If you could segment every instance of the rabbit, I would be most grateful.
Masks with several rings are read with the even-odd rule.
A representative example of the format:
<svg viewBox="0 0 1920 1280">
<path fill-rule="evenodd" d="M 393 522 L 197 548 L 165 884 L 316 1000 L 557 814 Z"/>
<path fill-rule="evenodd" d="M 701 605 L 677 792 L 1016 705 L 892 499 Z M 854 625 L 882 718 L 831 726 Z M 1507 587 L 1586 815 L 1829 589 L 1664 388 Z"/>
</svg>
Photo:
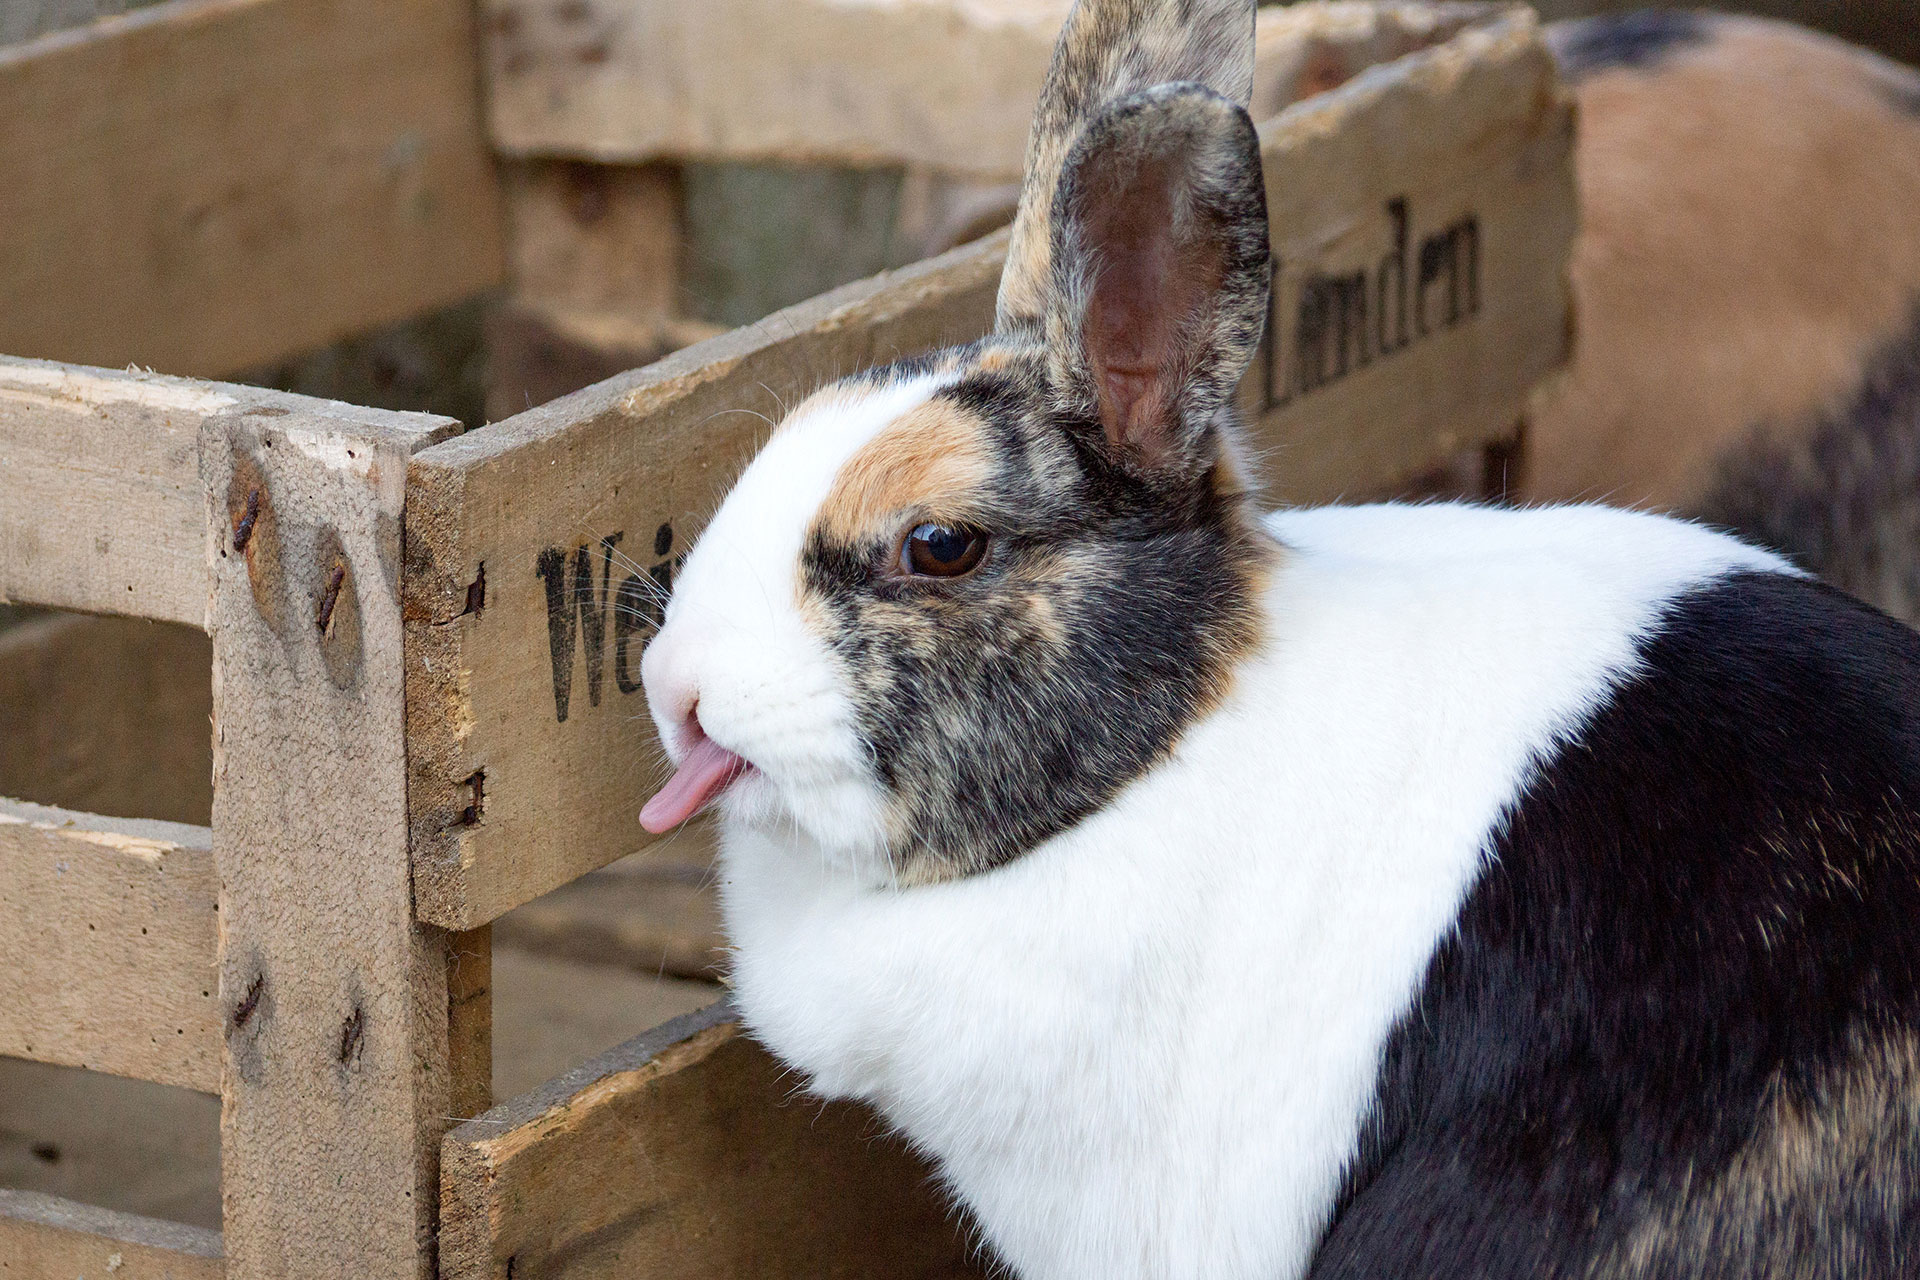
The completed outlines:
<svg viewBox="0 0 1920 1280">
<path fill-rule="evenodd" d="M 647 702 L 675 771 L 640 814 L 656 833 L 715 808 L 734 1001 L 748 1029 L 822 1097 L 864 1100 L 931 1160 L 993 1261 L 1025 1280 L 1125 1277 L 1897 1277 L 1920 1263 L 1920 635 L 1760 550 L 1694 523 L 1596 506 L 1381 505 L 1259 512 L 1232 394 L 1261 336 L 1270 266 L 1259 144 L 1245 110 L 1252 65 L 1252 0 L 1078 0 L 1066 21 L 1038 107 L 992 335 L 831 383 L 791 409 L 691 549 L 642 665 Z"/>
<path fill-rule="evenodd" d="M 1786 22 L 1682 11 L 1657 10 L 1551 24 L 1545 32 L 1578 101 L 1582 228 L 1572 263 L 1578 334 L 1568 377 L 1544 388 L 1530 412 L 1526 452 L 1509 492 L 1525 503 L 1596 498 L 1695 515 L 1782 550 L 1824 579 L 1920 626 L 1920 72 Z"/>
</svg>

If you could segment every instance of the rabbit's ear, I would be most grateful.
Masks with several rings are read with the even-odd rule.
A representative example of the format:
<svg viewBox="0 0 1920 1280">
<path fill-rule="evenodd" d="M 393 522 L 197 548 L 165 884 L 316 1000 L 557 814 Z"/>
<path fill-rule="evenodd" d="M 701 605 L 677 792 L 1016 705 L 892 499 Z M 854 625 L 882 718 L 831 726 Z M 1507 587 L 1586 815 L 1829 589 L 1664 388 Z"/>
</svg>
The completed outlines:
<svg viewBox="0 0 1920 1280">
<path fill-rule="evenodd" d="M 1053 209 L 1045 333 L 1052 383 L 1070 417 L 1100 423 L 1114 461 L 1136 473 L 1191 475 L 1211 457 L 1210 431 L 1233 395 L 1261 337 L 1267 308 L 1270 250 L 1258 137 L 1244 109 L 1199 85 L 1174 84 L 1149 90 L 1111 105 L 1089 124 L 1064 161 Z"/>
<path fill-rule="evenodd" d="M 998 330 L 1037 329 L 1044 315 L 1050 286 L 1051 214 L 1063 164 L 1080 131 L 1109 103 L 1157 85 L 1176 82 L 1199 83 L 1243 106 L 1249 102 L 1253 77 L 1255 0 L 1076 0 L 1059 36 L 1036 109 L 1026 157 L 1025 177 L 998 298 Z"/>
</svg>

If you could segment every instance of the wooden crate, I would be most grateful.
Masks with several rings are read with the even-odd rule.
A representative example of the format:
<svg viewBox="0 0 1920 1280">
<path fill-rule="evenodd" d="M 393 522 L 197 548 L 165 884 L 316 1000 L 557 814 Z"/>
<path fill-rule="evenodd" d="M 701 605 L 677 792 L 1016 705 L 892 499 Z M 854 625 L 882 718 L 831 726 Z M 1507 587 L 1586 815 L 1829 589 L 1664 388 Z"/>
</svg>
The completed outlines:
<svg viewBox="0 0 1920 1280">
<path fill-rule="evenodd" d="M 646 629 L 614 606 L 672 568 L 777 408 L 838 372 L 977 335 L 988 325 L 1005 242 L 998 236 L 842 289 L 486 428 L 214 383 L 13 359 L 0 361 L 0 599 L 188 624 L 211 636 L 214 772 L 209 825 L 180 825 L 9 802 L 0 808 L 0 959 L 21 977 L 0 991 L 0 1052 L 187 1086 L 222 1097 L 223 1231 L 220 1238 L 29 1196 L 0 1195 L 0 1253 L 13 1275 L 294 1276 L 978 1275 L 986 1271 L 919 1163 L 860 1109 L 809 1104 L 722 1007 L 669 1025 L 529 1094 L 490 1108 L 489 926 L 504 913 L 641 847 L 636 815 L 659 755 L 635 690 Z M 1489 6 L 1329 5 L 1262 16 L 1262 132 L 1278 265 L 1270 339 L 1242 394 L 1276 502 L 1381 493 L 1450 452 L 1510 435 L 1530 388 L 1564 361 L 1569 332 L 1565 265 L 1574 225 L 1570 111 L 1528 11 Z M 193 1 L 196 21 L 258 16 L 292 0 Z"/>
</svg>

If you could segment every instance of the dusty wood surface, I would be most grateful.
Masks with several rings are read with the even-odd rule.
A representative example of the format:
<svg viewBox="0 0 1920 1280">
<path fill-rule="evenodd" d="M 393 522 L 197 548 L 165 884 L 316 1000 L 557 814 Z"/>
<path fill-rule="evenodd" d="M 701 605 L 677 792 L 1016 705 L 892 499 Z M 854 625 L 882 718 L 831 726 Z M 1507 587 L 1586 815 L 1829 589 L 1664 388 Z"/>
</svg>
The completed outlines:
<svg viewBox="0 0 1920 1280">
<path fill-rule="evenodd" d="M 492 1048 L 493 1096 L 474 1108 L 456 1112 L 463 1119 L 478 1116 L 499 1101 L 531 1091 L 671 1019 L 709 1005 L 725 993 L 715 984 L 527 951 L 501 943 L 493 951 L 495 1037 Z"/>
<path fill-rule="evenodd" d="M 704 821 L 615 865 L 586 875 L 502 916 L 494 925 L 497 942 L 544 956 L 652 974 L 713 980 L 725 974 L 725 944 L 714 881 L 711 834 Z"/>
<path fill-rule="evenodd" d="M 0 734 L 0 794 L 84 812 L 208 825 L 211 806 L 211 648 L 199 628 L 90 615 L 56 615 L 34 619 L 0 634 L 0 708 L 5 708 L 5 732 Z"/>
<path fill-rule="evenodd" d="M 1260 128 L 1277 269 L 1267 339 L 1241 394 L 1256 445 L 1265 456 L 1269 495 L 1283 501 L 1320 501 L 1370 494 L 1478 443 L 1507 436 L 1524 413 L 1527 393 L 1569 355 L 1571 311 L 1566 272 L 1578 215 L 1572 171 L 1573 112 L 1530 10 L 1517 9 L 1459 32 L 1451 40 L 1292 105 Z"/>
<path fill-rule="evenodd" d="M 477 1082 L 453 1079 L 454 1067 L 476 1072 L 485 1058 L 453 1040 L 472 1020 L 456 1003 L 470 981 L 461 952 L 484 944 L 415 925 L 409 895 L 399 573 L 407 456 L 458 427 L 448 420 L 335 407 L 337 412 L 209 421 L 200 438 L 210 561 L 214 570 L 215 857 L 221 879 L 220 1004 L 225 1031 L 222 1132 L 224 1223 L 229 1274 L 249 1280 L 301 1276 L 427 1277 L 431 1273 L 438 1143 L 456 1104 L 479 1097 Z"/>
<path fill-rule="evenodd" d="M 723 1277 L 967 1277 L 987 1274 L 971 1262 L 963 1233 L 923 1165 L 862 1109 L 807 1100 L 773 1058 L 745 1037 L 725 1005 L 717 1005 L 662 1026 L 534 1092 L 504 1104 L 447 1135 L 443 1163 L 442 1268 L 448 1280 L 502 1280 L 509 1275 L 572 1280 Z"/>
<path fill-rule="evenodd" d="M 593 0 L 557 6 L 533 0 L 487 0 L 483 6 L 490 130 L 496 145 L 510 154 L 636 161 L 660 158 L 769 159 L 791 162 L 925 165 L 984 178 L 1019 178 L 1032 112 L 1069 0 L 714 0 L 693 6 L 672 0 Z M 1422 38 L 1481 5 L 1310 3 L 1261 14 L 1259 80 L 1269 85 L 1293 75 L 1317 38 L 1350 43 L 1359 26 L 1382 39 L 1373 62 L 1408 51 L 1401 32 Z M 1256 118 L 1279 106 L 1270 87 L 1255 98 Z"/>
<path fill-rule="evenodd" d="M 218 1096 L 117 1076 L 0 1056 L 0 1187 L 45 1194 L 113 1210 L 217 1230 L 220 1225 Z"/>
<path fill-rule="evenodd" d="M 220 1280 L 224 1273 L 220 1233 L 107 1210 L 35 1193 L 0 1189 L 0 1273 L 12 1280 L 84 1280 L 90 1276 L 124 1280 Z"/>
<path fill-rule="evenodd" d="M 217 377 L 465 296 L 499 279 L 503 271 L 499 205 L 481 123 L 472 13 L 464 0 L 388 4 L 380 0 L 179 0 L 0 51 L 0 351 L 118 367 L 133 362 L 175 373 Z"/>
<path fill-rule="evenodd" d="M 217 893 L 208 829 L 168 823 L 117 820 L 0 799 L 0 969 L 9 976 L 0 987 L 0 1053 L 215 1092 L 220 1085 L 220 1033 L 216 995 Z"/>
<path fill-rule="evenodd" d="M 210 416 L 266 403 L 233 389 L 173 379 L 0 357 L 0 461 L 6 478 L 7 500 L 0 504 L 0 599 L 203 625 L 207 599 L 207 579 L 197 467 L 199 425 Z M 6 266 L 0 265 L 0 350 L 50 348 L 4 329 L 25 310 L 7 297 Z M 16 227 L 4 214 L 5 201 L 19 198 L 19 188 L 0 181 L 0 228 Z M 10 128 L 0 135 L 0 155 L 20 134 L 32 131 Z M 64 300 L 67 291 L 48 285 L 50 301 Z M 14 255 L 0 251 L 0 264 L 12 263 Z M 0 84 L 7 66 L 0 55 Z"/>
<path fill-rule="evenodd" d="M 479 924 L 643 845 L 634 817 L 661 760 L 639 694 L 638 653 L 650 633 L 649 583 L 662 583 L 783 406 L 834 375 L 983 332 L 988 325 L 1003 243 L 997 237 L 903 271 L 859 283 L 416 457 L 411 477 L 407 598 L 411 785 L 417 901 L 424 919 L 453 928 Z M 1338 65 L 1339 86 L 1284 110 L 1262 129 L 1280 270 L 1270 338 L 1242 390 L 1272 500 L 1306 502 L 1379 492 L 1463 448 L 1510 433 L 1534 381 L 1563 360 L 1569 331 L 1565 268 L 1574 223 L 1570 114 L 1530 14 L 1506 10 L 1371 75 L 1355 75 L 1364 55 Z M 1362 51 L 1382 41 L 1379 23 L 1353 21 L 1350 35 Z"/>
</svg>

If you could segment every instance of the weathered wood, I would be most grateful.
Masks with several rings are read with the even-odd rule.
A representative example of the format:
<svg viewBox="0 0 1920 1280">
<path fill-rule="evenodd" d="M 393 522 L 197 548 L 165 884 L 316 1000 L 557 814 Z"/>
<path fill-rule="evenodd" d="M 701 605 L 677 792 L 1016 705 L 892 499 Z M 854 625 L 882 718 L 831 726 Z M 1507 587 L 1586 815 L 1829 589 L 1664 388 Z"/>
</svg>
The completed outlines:
<svg viewBox="0 0 1920 1280">
<path fill-rule="evenodd" d="M 61 614 L 36 618 L 0 634 L 0 708 L 4 708 L 4 732 L 0 732 L 0 794 L 82 812 L 208 825 L 211 811 L 211 648 L 200 629 L 133 619 Z"/>
<path fill-rule="evenodd" d="M 220 1099 L 214 1095 L 96 1072 L 0 1056 L 0 1186 L 40 1193 L 128 1213 L 217 1230 L 220 1226 L 219 1147 Z"/>
<path fill-rule="evenodd" d="M 115 1280 L 221 1280 L 224 1273 L 219 1232 L 111 1211 L 31 1192 L 0 1189 L 0 1274 L 11 1280 L 70 1280 L 100 1277 Z"/>
<path fill-rule="evenodd" d="M 431 0 L 395 6 L 379 0 L 176 0 L 0 50 L 0 282 L 0 351 L 112 366 L 134 363 L 186 374 L 223 375 L 460 298 L 500 279 L 503 269 L 499 204 L 481 125 L 472 13 L 465 0 Z"/>
<path fill-rule="evenodd" d="M 496 939 L 503 945 L 558 958 L 627 969 L 640 973 L 715 980 L 725 973 L 725 946 L 711 860 L 713 851 L 709 823 L 701 822 L 679 833 L 674 839 L 598 872 L 592 872 L 502 916 L 494 925 Z"/>
<path fill-rule="evenodd" d="M 621 161 L 681 157 L 865 163 L 920 162 L 993 174 L 1017 173 L 1034 102 L 1068 0 L 1029 0 L 991 5 L 893 0 L 854 5 L 828 0 L 593 0 L 558 6 L 526 0 L 487 0 L 484 9 L 490 131 L 496 146 L 512 155 L 546 154 Z"/>
<path fill-rule="evenodd" d="M 410 760 L 417 905 L 426 921 L 470 928 L 643 845 L 634 817 L 661 759 L 638 695 L 638 652 L 650 632 L 649 599 L 783 406 L 837 374 L 986 331 L 1004 243 L 997 238 L 837 291 L 568 398 L 420 454 L 411 469 L 407 576 Z M 1279 272 L 1269 342 L 1242 389 L 1273 501 L 1319 501 L 1378 492 L 1462 448 L 1509 435 L 1534 382 L 1565 358 L 1568 318 L 1565 266 L 1574 225 L 1570 113 L 1531 15 L 1520 9 L 1483 16 L 1442 43 L 1363 76 L 1343 62 L 1341 86 L 1285 109 L 1262 129 Z M 1379 23 L 1352 21 L 1350 34 L 1363 50 L 1382 40 Z"/>
<path fill-rule="evenodd" d="M 512 1100 L 448 1134 L 443 1155 L 442 1274 L 449 1280 L 502 1280 L 511 1275 L 557 1280 L 616 1280 L 882 1276 L 928 1280 L 985 1275 L 926 1167 L 862 1108 L 807 1100 L 777 1061 L 745 1036 L 724 1003 L 666 1024 L 528 1095 Z"/>
<path fill-rule="evenodd" d="M 163 822 L 118 820 L 0 799 L 0 973 L 0 1054 L 102 1071 L 211 1092 L 220 1088 L 216 886 L 208 829 Z"/>
<path fill-rule="evenodd" d="M 841 0 L 591 0 L 556 6 L 533 0 L 486 0 L 484 34 L 489 90 L 489 126 L 496 146 L 508 153 L 630 162 L 662 158 L 757 159 L 836 164 L 916 164 L 986 178 L 1019 178 L 1032 112 L 1069 0 L 878 0 L 854 5 Z M 1316 71 L 1315 42 L 1332 41 L 1347 49 L 1369 41 L 1367 62 L 1381 62 L 1442 38 L 1495 5 L 1306 3 L 1260 14 L 1256 119 L 1285 105 L 1302 70 Z"/>
<path fill-rule="evenodd" d="M 1269 494 L 1283 501 L 1320 501 L 1374 492 L 1472 446 L 1511 435 L 1533 386 L 1568 358 L 1572 316 L 1566 270 L 1578 216 L 1572 169 L 1573 112 L 1530 10 L 1513 9 L 1462 30 L 1450 40 L 1291 106 L 1260 128 L 1277 272 L 1265 346 L 1242 390 L 1242 405 L 1267 461 Z"/>
<path fill-rule="evenodd" d="M 456 1106 L 479 1092 L 452 1074 L 478 1056 L 454 1039 L 471 1020 L 460 1008 L 462 951 L 479 944 L 415 924 L 409 896 L 399 574 L 407 456 L 458 428 L 449 420 L 332 406 L 334 412 L 208 421 L 200 447 L 214 597 L 209 620 L 214 652 L 215 750 L 214 853 L 221 880 L 220 1003 L 224 1026 L 222 1144 L 224 1221 L 229 1274 L 249 1280 L 301 1276 L 429 1277 L 432 1267 L 438 1143 Z"/>
<path fill-rule="evenodd" d="M 4 461 L 6 496 L 0 503 L 0 599 L 204 625 L 207 579 L 197 467 L 199 425 L 210 416 L 263 405 L 233 388 L 0 357 L 0 460 Z M 22 311 L 0 293 L 0 327 Z M 0 134 L 0 150 L 15 136 L 32 130 L 11 128 Z M 19 191 L 0 182 L 0 206 Z M 64 291 L 49 286 L 56 302 Z M 0 211 L 0 227 L 12 226 Z M 20 341 L 21 348 L 46 346 Z"/>
</svg>

